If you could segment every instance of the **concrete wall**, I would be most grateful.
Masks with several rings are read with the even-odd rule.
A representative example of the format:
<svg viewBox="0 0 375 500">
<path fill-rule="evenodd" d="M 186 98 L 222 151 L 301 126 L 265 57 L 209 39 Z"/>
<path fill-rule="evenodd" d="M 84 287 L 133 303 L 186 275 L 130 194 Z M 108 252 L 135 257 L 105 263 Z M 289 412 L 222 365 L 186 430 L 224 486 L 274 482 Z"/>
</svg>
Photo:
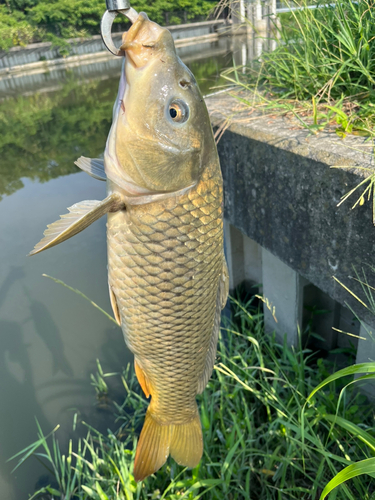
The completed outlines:
<svg viewBox="0 0 375 500">
<path fill-rule="evenodd" d="M 61 50 L 49 42 L 32 44 L 25 47 L 14 47 L 7 51 L 0 51 L 0 76 L 8 69 L 19 66 L 23 66 L 42 61 L 48 61 L 62 58 Z M 203 37 L 215 33 L 219 27 L 223 24 L 223 20 L 210 21 L 173 26 L 167 26 L 175 40 L 180 40 L 188 38 Z M 87 39 L 76 39 L 68 40 L 69 44 L 69 56 L 85 56 L 102 52 L 107 52 L 100 35 L 96 35 Z M 113 38 L 115 45 L 120 46 L 122 33 L 113 33 Z"/>
<path fill-rule="evenodd" d="M 74 56 L 42 63 L 36 63 L 38 67 L 30 67 L 33 65 L 28 65 L 23 72 L 19 72 L 15 74 L 9 73 L 0 77 L 0 100 L 11 95 L 27 94 L 35 92 L 46 92 L 58 89 L 66 79 L 66 70 L 69 69 L 73 74 L 85 79 L 102 79 L 111 78 L 120 73 L 121 66 L 122 62 L 121 58 L 115 57 L 104 49 L 101 53 L 94 54 L 86 59 L 81 56 Z M 234 49 L 231 39 L 228 37 L 221 37 L 218 41 L 211 43 L 196 43 L 182 46 L 177 48 L 178 55 L 187 63 L 205 58 L 221 56 Z"/>
<path fill-rule="evenodd" d="M 218 148 L 224 178 L 226 231 L 226 241 L 232 288 L 245 279 L 262 284 L 262 291 L 276 310 L 277 324 L 269 308 L 265 307 L 266 330 L 277 332 L 281 339 L 286 333 L 290 345 L 298 343 L 298 330 L 302 331 L 306 323 L 306 303 L 329 311 L 324 315 L 315 315 L 315 330 L 324 338 L 318 347 L 330 348 L 349 345 L 349 339 L 358 345 L 358 361 L 364 362 L 375 359 L 375 345 L 370 337 L 375 330 L 375 316 L 333 278 L 335 277 L 368 304 L 361 286 L 352 276 L 364 269 L 370 284 L 375 285 L 374 275 L 369 266 L 374 265 L 375 245 L 375 230 L 372 219 L 372 203 L 367 202 L 351 211 L 351 207 L 358 196 L 338 207 L 341 197 L 363 180 L 367 172 L 356 167 L 373 168 L 372 146 L 360 138 L 352 136 L 342 140 L 332 134 L 311 135 L 299 127 L 297 122 L 286 121 L 280 118 L 249 115 L 248 109 L 242 109 L 238 101 L 224 93 L 209 97 L 207 101 L 214 127 L 222 126 L 230 115 L 232 122 L 219 141 Z M 336 165 L 353 166 L 348 169 L 331 169 Z M 355 336 L 350 338 L 337 330 L 347 331 Z M 360 318 L 361 323 L 354 319 L 355 314 Z"/>
</svg>

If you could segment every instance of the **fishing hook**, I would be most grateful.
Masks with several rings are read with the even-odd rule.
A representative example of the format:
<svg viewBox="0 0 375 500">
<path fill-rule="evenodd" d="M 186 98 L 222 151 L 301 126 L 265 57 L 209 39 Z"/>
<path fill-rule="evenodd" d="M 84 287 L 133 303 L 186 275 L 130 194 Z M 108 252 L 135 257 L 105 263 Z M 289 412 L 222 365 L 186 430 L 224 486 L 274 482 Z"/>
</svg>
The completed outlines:
<svg viewBox="0 0 375 500">
<path fill-rule="evenodd" d="M 106 47 L 110 52 L 116 56 L 124 56 L 124 52 L 116 47 L 113 42 L 111 32 L 113 22 L 115 18 L 118 14 L 121 14 L 128 18 L 133 24 L 138 17 L 138 13 L 130 6 L 130 0 L 106 0 L 107 9 L 104 14 L 101 20 L 101 34 L 103 42 Z"/>
</svg>

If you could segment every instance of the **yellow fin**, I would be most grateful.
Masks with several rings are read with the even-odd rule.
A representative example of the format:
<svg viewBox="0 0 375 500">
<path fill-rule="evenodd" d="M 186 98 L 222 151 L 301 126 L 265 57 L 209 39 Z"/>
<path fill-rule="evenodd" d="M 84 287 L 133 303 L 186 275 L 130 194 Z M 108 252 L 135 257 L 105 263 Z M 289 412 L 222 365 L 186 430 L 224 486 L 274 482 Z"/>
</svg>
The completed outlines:
<svg viewBox="0 0 375 500">
<path fill-rule="evenodd" d="M 197 466 L 202 456 L 203 450 L 203 442 L 200 418 L 198 412 L 193 420 L 186 424 L 174 425 L 172 437 L 169 453 L 179 465 L 181 465 L 192 468 Z"/>
<path fill-rule="evenodd" d="M 149 397 L 151 393 L 150 392 L 148 383 L 146 375 L 135 359 L 134 361 L 135 371 L 138 381 L 147 399 Z"/>
<path fill-rule="evenodd" d="M 116 297 L 114 293 L 110 284 L 109 285 L 109 291 L 110 301 L 115 318 L 119 326 L 121 326 L 121 319 L 117 301 Z"/>
<path fill-rule="evenodd" d="M 220 285 L 219 283 L 220 295 L 221 308 L 222 310 L 225 306 L 228 298 L 229 292 L 229 274 L 227 264 L 224 256 L 222 274 L 220 278 Z"/>
<path fill-rule="evenodd" d="M 114 212 L 124 208 L 124 204 L 121 199 L 121 196 L 117 193 L 113 193 L 102 201 L 92 200 L 83 201 L 68 208 L 69 213 L 61 216 L 61 219 L 47 226 L 47 228 L 44 233 L 44 237 L 34 248 L 28 255 L 33 255 L 58 244 L 66 240 L 79 233 L 105 214 L 109 212 Z"/>
<path fill-rule="evenodd" d="M 174 425 L 160 425 L 152 416 L 148 409 L 143 428 L 138 442 L 135 459 L 133 473 L 135 481 L 141 481 L 161 468 L 168 458 L 171 438 Z"/>
</svg>

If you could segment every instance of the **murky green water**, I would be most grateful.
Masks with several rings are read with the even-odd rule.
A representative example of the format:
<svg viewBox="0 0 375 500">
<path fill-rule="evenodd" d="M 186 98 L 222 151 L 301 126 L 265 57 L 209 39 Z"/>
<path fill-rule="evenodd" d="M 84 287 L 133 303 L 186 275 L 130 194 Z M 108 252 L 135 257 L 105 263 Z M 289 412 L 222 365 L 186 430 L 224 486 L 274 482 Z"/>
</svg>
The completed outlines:
<svg viewBox="0 0 375 500">
<path fill-rule="evenodd" d="M 131 359 L 123 340 L 121 330 L 79 296 L 42 276 L 43 272 L 53 276 L 80 290 L 111 314 L 107 286 L 106 262 L 105 217 L 72 239 L 42 254 L 26 258 L 27 254 L 39 240 L 46 225 L 58 219 L 68 206 L 85 199 L 104 199 L 105 183 L 98 182 L 78 170 L 73 163 L 80 155 L 95 157 L 102 154 L 111 122 L 112 105 L 116 96 L 121 62 L 116 59 L 110 63 L 50 74 L 11 82 L 12 94 L 24 93 L 10 98 L 8 90 L 0 96 L 0 379 L 0 487 L 2 500 L 23 500 L 48 478 L 48 474 L 36 460 L 29 461 L 11 474 L 15 462 L 7 463 L 7 459 L 36 439 L 35 417 L 46 434 L 61 423 L 58 436 L 61 442 L 85 433 L 83 424 L 74 434 L 72 430 L 73 414 L 78 413 L 78 422 L 84 421 L 104 429 L 114 425 L 112 408 L 103 409 L 96 406 L 94 390 L 90 385 L 90 373 L 96 372 L 96 358 L 100 358 L 104 371 L 120 371 Z M 232 64 L 232 41 L 198 46 L 195 51 L 182 50 L 181 56 L 195 73 L 204 94 L 219 81 L 220 71 Z M 115 384 L 114 394 L 118 394 L 121 386 Z"/>
</svg>

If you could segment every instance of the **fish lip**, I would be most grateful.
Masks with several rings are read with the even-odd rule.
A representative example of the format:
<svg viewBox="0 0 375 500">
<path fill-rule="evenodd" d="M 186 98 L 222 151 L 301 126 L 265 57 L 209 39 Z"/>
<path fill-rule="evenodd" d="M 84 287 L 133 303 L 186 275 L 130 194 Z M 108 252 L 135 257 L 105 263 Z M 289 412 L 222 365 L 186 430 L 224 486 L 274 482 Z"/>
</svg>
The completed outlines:
<svg viewBox="0 0 375 500">
<path fill-rule="evenodd" d="M 122 44 L 119 50 L 121 50 L 125 53 L 127 61 L 128 59 L 135 68 L 141 68 L 145 66 L 149 63 L 151 55 L 147 49 L 152 49 L 156 47 L 166 28 L 163 28 L 149 20 L 148 16 L 143 12 L 141 12 L 137 19 L 127 32 L 123 33 Z"/>
<path fill-rule="evenodd" d="M 125 38 L 125 40 L 123 37 L 123 42 L 127 41 L 128 42 L 133 42 L 142 26 L 143 26 L 144 22 L 149 21 L 148 15 L 142 12 L 140 12 L 136 20 L 132 25 L 129 30 L 125 33 L 124 32 Z"/>
</svg>

